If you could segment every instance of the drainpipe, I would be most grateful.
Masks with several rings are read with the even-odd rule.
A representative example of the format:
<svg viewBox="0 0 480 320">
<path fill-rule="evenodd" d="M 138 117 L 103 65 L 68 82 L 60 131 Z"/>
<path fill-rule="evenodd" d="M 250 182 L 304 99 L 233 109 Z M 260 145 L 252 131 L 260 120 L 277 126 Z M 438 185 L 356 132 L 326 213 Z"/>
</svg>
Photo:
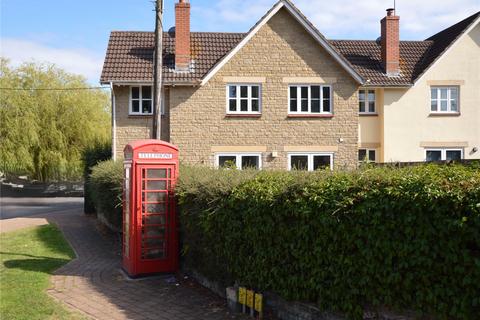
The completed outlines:
<svg viewBox="0 0 480 320">
<path fill-rule="evenodd" d="M 117 160 L 117 156 L 116 137 L 116 104 L 114 91 L 113 84 L 114 83 L 110 82 L 111 93 L 112 113 L 112 158 L 115 162 Z"/>
</svg>

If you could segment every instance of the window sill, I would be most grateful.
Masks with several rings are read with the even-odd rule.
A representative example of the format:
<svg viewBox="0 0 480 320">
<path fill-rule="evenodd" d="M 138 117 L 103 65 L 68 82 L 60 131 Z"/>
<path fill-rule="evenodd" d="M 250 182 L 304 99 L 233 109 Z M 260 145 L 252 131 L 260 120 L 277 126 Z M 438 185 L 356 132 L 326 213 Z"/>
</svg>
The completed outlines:
<svg viewBox="0 0 480 320">
<path fill-rule="evenodd" d="M 132 117 L 151 117 L 154 115 L 152 114 L 130 114 L 127 116 Z"/>
<path fill-rule="evenodd" d="M 149 118 L 153 117 L 153 114 L 129 114 L 128 117 L 131 118 Z M 163 118 L 166 116 L 163 114 L 160 116 Z"/>
<path fill-rule="evenodd" d="M 461 115 L 461 113 L 459 112 L 454 112 L 450 113 L 431 113 L 430 112 L 429 117 L 457 117 Z"/>
<path fill-rule="evenodd" d="M 364 117 L 376 117 L 380 114 L 376 113 L 359 113 L 359 116 Z"/>
<path fill-rule="evenodd" d="M 335 116 L 332 114 L 288 114 L 287 118 L 332 118 Z"/>
<path fill-rule="evenodd" d="M 228 118 L 259 118 L 263 115 L 261 114 L 226 114 L 225 117 Z"/>
</svg>

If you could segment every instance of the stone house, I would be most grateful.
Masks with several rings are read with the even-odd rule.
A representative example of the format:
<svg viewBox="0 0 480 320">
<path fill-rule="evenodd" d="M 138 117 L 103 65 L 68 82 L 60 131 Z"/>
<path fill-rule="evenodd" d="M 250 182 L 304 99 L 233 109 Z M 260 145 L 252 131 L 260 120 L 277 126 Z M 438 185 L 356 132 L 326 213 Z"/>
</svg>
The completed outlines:
<svg viewBox="0 0 480 320">
<path fill-rule="evenodd" d="M 381 37 L 379 41 L 359 40 L 327 40 L 289 0 L 279 0 L 248 33 L 190 32 L 190 3 L 186 0 L 179 0 L 175 7 L 176 27 L 163 35 L 163 81 L 161 139 L 179 146 L 183 163 L 221 166 L 234 163 L 238 168 L 246 167 L 313 170 L 324 167 L 347 169 L 355 169 L 359 161 L 391 162 L 467 158 L 479 158 L 480 134 L 480 12 L 439 33 L 424 41 L 400 41 L 400 19 L 391 8 L 381 22 Z M 131 141 L 150 138 L 152 129 L 152 98 L 154 34 L 150 32 L 111 32 L 101 82 L 112 86 L 113 158 L 121 158 L 124 146 Z"/>
</svg>

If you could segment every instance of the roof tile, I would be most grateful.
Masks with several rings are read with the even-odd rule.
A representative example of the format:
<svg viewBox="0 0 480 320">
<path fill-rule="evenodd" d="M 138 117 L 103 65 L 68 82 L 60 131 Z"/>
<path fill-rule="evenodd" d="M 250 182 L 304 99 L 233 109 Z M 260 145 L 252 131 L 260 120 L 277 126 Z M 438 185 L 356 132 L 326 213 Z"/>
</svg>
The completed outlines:
<svg viewBox="0 0 480 320">
<path fill-rule="evenodd" d="M 418 71 L 424 68 L 424 59 L 432 43 L 431 41 L 400 41 L 400 76 L 388 76 L 384 73 L 381 61 L 381 46 L 377 41 L 355 40 L 330 40 L 331 44 L 336 47 L 345 58 L 349 60 L 358 73 L 362 75 L 367 81 L 366 86 L 407 86 L 411 85 Z"/>
<path fill-rule="evenodd" d="M 367 80 L 366 86 L 410 86 L 465 32 L 480 15 L 479 12 L 423 41 L 400 41 L 400 76 L 387 76 L 383 71 L 381 63 L 381 46 L 377 41 L 361 40 L 328 40 L 331 46 L 338 51 L 363 78 Z M 114 31 L 111 34 L 101 77 L 101 83 L 116 82 L 153 82 L 153 62 L 154 32 L 146 32 Z M 164 49 L 163 57 L 164 61 L 163 72 L 163 77 L 166 84 L 199 83 L 207 73 L 245 37 L 246 33 L 191 32 L 191 38 L 193 63 L 191 72 L 175 72 L 174 67 L 174 59 L 175 47 L 174 34 L 164 33 L 163 41 Z"/>
<path fill-rule="evenodd" d="M 153 82 L 153 66 L 154 32 L 141 32 L 113 31 L 111 34 L 101 77 L 101 83 L 114 82 Z M 174 37 L 169 33 L 164 33 L 163 40 L 164 53 L 163 54 L 164 63 L 163 70 L 163 78 L 166 83 L 184 83 L 197 82 L 210 70 L 213 65 L 230 51 L 245 35 L 241 33 L 217 33 L 195 32 L 191 34 L 192 56 L 192 72 L 176 72 L 174 69 L 174 60 L 175 44 Z"/>
</svg>

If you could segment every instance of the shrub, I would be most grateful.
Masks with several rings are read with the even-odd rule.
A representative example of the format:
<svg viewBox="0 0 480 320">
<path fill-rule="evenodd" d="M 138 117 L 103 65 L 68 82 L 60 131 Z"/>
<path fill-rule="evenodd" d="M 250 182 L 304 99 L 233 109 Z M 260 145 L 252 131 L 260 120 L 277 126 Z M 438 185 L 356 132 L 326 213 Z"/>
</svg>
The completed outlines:
<svg viewBox="0 0 480 320">
<path fill-rule="evenodd" d="M 225 273 L 227 266 L 221 256 L 216 255 L 212 251 L 212 243 L 207 243 L 211 239 L 205 236 L 204 229 L 209 227 L 206 219 L 204 223 L 195 214 L 203 211 L 206 218 L 210 212 L 214 212 L 220 205 L 221 201 L 231 193 L 233 187 L 241 184 L 253 178 L 257 173 L 257 171 L 251 170 L 242 171 L 234 170 L 212 170 L 211 168 L 199 166 L 195 167 L 181 166 L 179 178 L 176 191 L 182 204 L 183 214 L 181 221 L 182 226 L 180 238 L 182 243 L 182 250 L 188 265 L 195 265 L 197 262 L 203 264 L 197 269 L 210 279 L 214 279 L 223 283 L 228 283 L 230 279 L 229 275 Z M 199 227 L 200 222 L 204 224 Z"/>
<path fill-rule="evenodd" d="M 91 193 L 91 189 L 90 176 L 92 172 L 92 168 L 98 164 L 99 162 L 109 160 L 111 157 L 111 142 L 98 142 L 93 144 L 84 150 L 82 159 L 84 166 L 83 170 L 84 184 L 84 213 L 95 213 L 95 207 L 92 198 Z"/>
<path fill-rule="evenodd" d="M 399 169 L 385 168 L 369 168 L 353 173 L 334 173 L 262 172 L 253 174 L 236 171 L 188 168 L 182 170 L 177 188 L 181 209 L 185 264 L 226 285 L 236 282 L 264 291 L 273 291 L 288 299 L 315 302 L 325 310 L 346 312 L 351 318 L 361 318 L 365 306 L 409 309 L 443 318 L 474 319 L 480 312 L 480 170 L 476 167 L 426 165 Z"/>
<path fill-rule="evenodd" d="M 101 221 L 113 230 L 118 231 L 122 230 L 122 193 L 123 171 L 122 163 L 110 160 L 108 161 L 101 162 L 93 168 L 90 177 L 91 196 L 98 216 Z"/>
</svg>

